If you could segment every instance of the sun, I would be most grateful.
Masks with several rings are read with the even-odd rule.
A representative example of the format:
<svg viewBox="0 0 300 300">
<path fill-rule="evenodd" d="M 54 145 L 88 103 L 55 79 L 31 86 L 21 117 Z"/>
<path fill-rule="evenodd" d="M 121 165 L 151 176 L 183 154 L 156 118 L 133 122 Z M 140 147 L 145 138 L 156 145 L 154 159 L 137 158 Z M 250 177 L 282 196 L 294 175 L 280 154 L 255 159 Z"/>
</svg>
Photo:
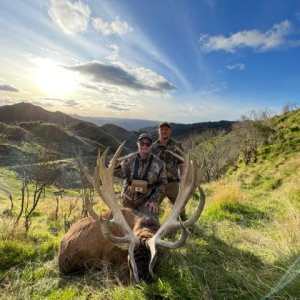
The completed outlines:
<svg viewBox="0 0 300 300">
<path fill-rule="evenodd" d="M 73 92 L 76 86 L 77 82 L 77 78 L 75 73 L 71 71 L 67 70 L 58 64 L 48 59 L 39 59 L 35 62 L 37 63 L 37 67 L 33 74 L 33 78 L 39 89 L 40 89 L 47 93 L 48 96 L 63 97 L 67 96 Z"/>
</svg>

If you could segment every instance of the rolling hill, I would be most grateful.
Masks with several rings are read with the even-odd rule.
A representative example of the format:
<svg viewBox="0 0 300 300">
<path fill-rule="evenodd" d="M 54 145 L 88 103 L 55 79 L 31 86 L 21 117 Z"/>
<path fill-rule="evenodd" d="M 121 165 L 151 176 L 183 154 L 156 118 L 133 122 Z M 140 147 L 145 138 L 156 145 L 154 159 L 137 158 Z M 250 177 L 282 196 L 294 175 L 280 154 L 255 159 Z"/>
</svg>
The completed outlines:
<svg viewBox="0 0 300 300">
<path fill-rule="evenodd" d="M 165 251 L 159 259 L 156 268 L 157 280 L 150 283 L 143 282 L 137 286 L 124 283 L 116 271 L 115 266 L 106 265 L 101 269 L 92 269 L 84 273 L 62 276 L 59 272 L 57 264 L 57 256 L 60 238 L 65 232 L 66 214 L 72 200 L 77 206 L 72 212 L 72 218 L 66 220 L 73 223 L 82 217 L 82 203 L 77 201 L 74 191 L 65 191 L 55 218 L 55 201 L 52 189 L 47 190 L 44 199 L 39 204 L 32 219 L 31 230 L 25 235 L 22 226 L 13 230 L 12 221 L 20 205 L 17 200 L 12 214 L 7 214 L 10 202 L 4 197 L 0 201 L 0 220 L 2 225 L 0 233 L 0 274 L 2 282 L 2 299 L 11 299 L 26 298 L 31 299 L 84 299 L 88 298 L 107 299 L 258 299 L 299 299 L 300 233 L 300 109 L 270 118 L 267 122 L 274 129 L 267 143 L 257 148 L 257 160 L 247 164 L 241 159 L 229 170 L 225 176 L 217 181 L 202 185 L 207 197 L 206 205 L 200 218 L 190 230 L 188 240 L 184 247 L 171 251 Z M 11 192 L 13 199 L 19 199 L 21 182 L 12 171 L 0 167 L 0 186 Z M 0 131 L 5 126 L 8 138 L 14 136 L 16 146 L 27 133 L 28 129 L 11 124 L 1 124 Z M 198 201 L 196 196 L 188 202 L 186 212 L 190 216 L 197 205 Z M 162 223 L 170 212 L 170 206 L 165 203 Z M 97 210 L 102 210 L 104 205 L 95 201 L 94 205 Z M 172 233 L 170 241 L 181 237 Z"/>
<path fill-rule="evenodd" d="M 6 105 L 0 107 L 0 122 L 10 123 L 21 122 L 43 121 L 44 122 L 58 124 L 64 126 L 77 120 L 66 114 L 59 112 L 51 112 L 44 109 L 38 106 L 28 103 L 21 102 L 13 105 Z"/>
<path fill-rule="evenodd" d="M 210 129 L 213 130 L 224 130 L 227 132 L 231 130 L 232 126 L 235 122 L 231 121 L 227 121 L 221 120 L 223 121 L 211 122 L 201 122 L 189 124 L 171 123 L 170 122 L 172 129 L 172 137 L 179 140 L 183 138 L 185 138 L 189 135 L 202 132 Z M 150 127 L 140 128 L 139 132 L 147 131 L 148 132 L 155 138 L 159 137 L 158 136 L 157 130 L 157 126 L 152 126 Z"/>
<path fill-rule="evenodd" d="M 99 127 L 92 123 L 75 119 L 61 112 L 51 112 L 37 106 L 27 103 L 17 103 L 19 104 L 0 106 L 0 130 L 0 164 L 5 165 L 11 165 L 19 163 L 22 158 L 31 155 L 30 147 L 37 149 L 41 147 L 59 158 L 73 157 L 79 154 L 85 156 L 96 156 L 98 149 L 103 152 L 108 146 L 113 153 L 125 139 L 127 142 L 124 149 L 124 153 L 136 150 L 136 135 L 122 128 L 115 125 L 108 125 Z"/>
</svg>

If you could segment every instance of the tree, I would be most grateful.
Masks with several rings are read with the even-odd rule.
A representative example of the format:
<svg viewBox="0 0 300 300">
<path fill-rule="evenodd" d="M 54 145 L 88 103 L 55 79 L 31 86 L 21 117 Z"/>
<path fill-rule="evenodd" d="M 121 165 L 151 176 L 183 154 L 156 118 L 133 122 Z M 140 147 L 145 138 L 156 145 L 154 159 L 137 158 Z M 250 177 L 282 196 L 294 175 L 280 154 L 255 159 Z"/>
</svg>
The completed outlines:
<svg viewBox="0 0 300 300">
<path fill-rule="evenodd" d="M 258 146 L 262 145 L 267 143 L 271 134 L 274 131 L 268 126 L 266 121 L 269 119 L 270 115 L 271 114 L 266 111 L 255 112 L 254 110 L 250 112 L 249 116 L 242 116 L 240 121 L 235 123 L 233 127 L 233 132 L 236 136 L 239 141 L 240 149 L 242 157 L 247 166 L 251 161 L 256 162 L 257 160 L 257 150 Z"/>
<path fill-rule="evenodd" d="M 238 156 L 238 148 L 233 140 L 231 134 L 224 130 L 206 130 L 201 133 L 197 133 L 189 136 L 188 138 L 183 141 L 184 148 L 189 149 L 191 155 L 195 157 L 198 164 L 201 168 L 205 169 L 204 176 L 205 180 L 209 182 L 214 179 L 219 179 L 226 171 L 229 165 L 230 165 L 236 161 Z"/>
<path fill-rule="evenodd" d="M 21 203 L 20 210 L 18 214 L 15 222 L 15 226 L 17 226 L 23 214 L 25 219 L 24 224 L 26 232 L 29 230 L 33 213 L 36 209 L 40 200 L 45 194 L 45 189 L 55 183 L 55 181 L 58 176 L 60 171 L 57 167 L 53 160 L 53 155 L 48 152 L 43 148 L 36 148 L 32 150 L 32 155 L 26 159 L 25 163 L 21 166 L 22 174 L 21 199 Z"/>
<path fill-rule="evenodd" d="M 284 114 L 293 110 L 297 109 L 298 105 L 296 103 L 288 102 L 283 106 L 282 111 L 283 115 Z"/>
</svg>

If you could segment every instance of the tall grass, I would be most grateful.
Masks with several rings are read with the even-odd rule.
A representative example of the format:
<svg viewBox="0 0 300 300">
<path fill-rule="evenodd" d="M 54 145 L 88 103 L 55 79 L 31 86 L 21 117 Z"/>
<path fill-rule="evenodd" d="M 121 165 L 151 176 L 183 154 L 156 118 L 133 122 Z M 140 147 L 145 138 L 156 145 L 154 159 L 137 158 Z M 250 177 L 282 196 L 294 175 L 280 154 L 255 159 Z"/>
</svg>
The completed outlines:
<svg viewBox="0 0 300 300">
<path fill-rule="evenodd" d="M 240 168 L 235 177 L 226 178 L 218 182 L 203 186 L 207 196 L 206 207 L 199 221 L 190 230 L 190 235 L 184 248 L 162 253 L 155 271 L 159 277 L 156 282 L 131 285 L 121 278 L 128 276 L 126 264 L 117 270 L 114 266 L 103 264 L 102 270 L 88 270 L 84 273 L 65 277 L 59 274 L 57 266 L 57 254 L 60 238 L 64 233 L 63 214 L 67 210 L 71 196 L 63 199 L 58 220 L 54 218 L 55 200 L 49 193 L 41 202 L 27 236 L 21 225 L 12 231 L 12 217 L 0 215 L 0 299 L 7 299 L 206 299 L 294 299 L 299 299 L 300 291 L 300 232 L 300 160 L 298 155 L 270 169 L 262 166 L 251 166 L 244 170 Z M 282 184 L 268 188 L 264 179 L 268 181 L 275 178 L 282 180 Z M 81 208 L 79 203 L 72 215 L 71 222 L 75 222 L 79 218 Z M 188 203 L 187 213 L 191 214 L 197 204 L 197 198 Z M 161 221 L 166 218 L 171 208 L 166 201 Z M 6 209 L 7 202 L 0 200 L 0 214 Z M 97 211 L 104 208 L 100 205 L 96 205 Z M 257 182 L 258 173 L 262 176 Z"/>
</svg>

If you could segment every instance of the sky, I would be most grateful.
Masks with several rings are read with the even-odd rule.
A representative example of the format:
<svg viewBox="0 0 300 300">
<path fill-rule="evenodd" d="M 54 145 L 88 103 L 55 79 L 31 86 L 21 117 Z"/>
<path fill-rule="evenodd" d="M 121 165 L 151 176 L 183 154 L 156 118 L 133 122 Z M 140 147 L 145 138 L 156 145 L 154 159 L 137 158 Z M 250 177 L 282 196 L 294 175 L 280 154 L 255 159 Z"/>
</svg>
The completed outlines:
<svg viewBox="0 0 300 300">
<path fill-rule="evenodd" d="M 264 111 L 278 115 L 287 104 L 299 108 L 300 100 L 300 1 L 296 0 L 105 0 L 0 0 L 0 105 L 8 105 L 20 102 L 29 102 L 49 110 L 94 117 L 114 117 L 188 123 L 225 120 L 237 120 L 253 111 Z"/>
</svg>

